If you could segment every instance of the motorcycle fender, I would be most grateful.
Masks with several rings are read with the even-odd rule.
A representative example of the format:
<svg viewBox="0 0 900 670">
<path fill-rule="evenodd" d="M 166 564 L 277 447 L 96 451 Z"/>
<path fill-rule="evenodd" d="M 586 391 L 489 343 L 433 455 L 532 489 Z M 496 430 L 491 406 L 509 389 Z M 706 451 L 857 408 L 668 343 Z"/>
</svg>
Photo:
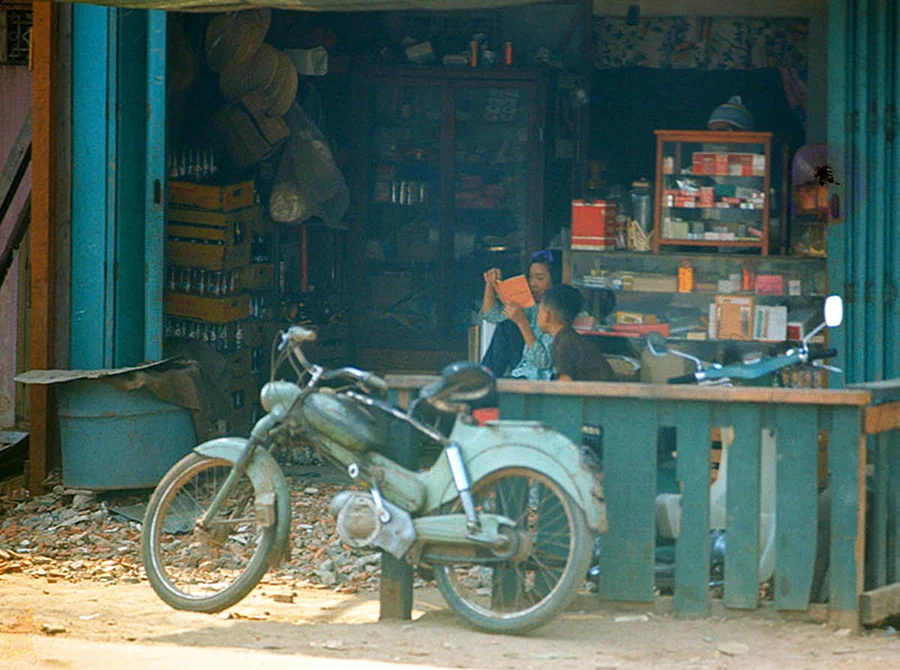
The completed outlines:
<svg viewBox="0 0 900 670">
<path fill-rule="evenodd" d="M 583 459 L 577 447 L 563 436 L 545 427 L 524 423 L 500 422 L 497 426 L 486 428 L 467 427 L 458 425 L 452 436 L 462 450 L 470 481 L 474 483 L 500 469 L 512 467 L 521 467 L 541 472 L 560 484 L 585 513 L 588 525 L 598 532 L 606 532 L 608 526 L 603 489 L 594 472 Z M 458 496 L 446 457 L 440 459 L 428 474 L 429 506 L 433 511 L 454 500 Z"/>
<path fill-rule="evenodd" d="M 264 500 L 273 496 L 276 528 L 273 549 L 269 557 L 269 567 L 274 568 L 279 564 L 289 547 L 290 527 L 291 518 L 290 491 L 280 467 L 271 455 L 265 449 L 257 448 L 247 468 L 247 474 L 254 486 L 257 498 Z M 194 452 L 204 456 L 226 460 L 234 464 L 246 448 L 248 440 L 244 438 L 224 437 L 206 442 L 194 448 Z"/>
</svg>

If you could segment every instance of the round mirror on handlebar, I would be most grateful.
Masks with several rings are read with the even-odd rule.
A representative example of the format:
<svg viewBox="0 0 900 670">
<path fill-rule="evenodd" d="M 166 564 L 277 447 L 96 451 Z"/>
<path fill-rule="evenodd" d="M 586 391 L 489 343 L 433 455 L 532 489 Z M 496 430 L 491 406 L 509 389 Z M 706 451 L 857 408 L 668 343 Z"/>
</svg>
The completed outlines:
<svg viewBox="0 0 900 670">
<path fill-rule="evenodd" d="M 824 307 L 824 314 L 826 325 L 831 328 L 837 327 L 842 323 L 843 317 L 843 302 L 841 297 L 837 295 L 831 295 L 826 299 Z"/>
<path fill-rule="evenodd" d="M 652 332 L 647 334 L 647 341 L 648 347 L 652 354 L 656 356 L 666 356 L 668 353 L 667 342 L 664 336 L 657 332 Z"/>
</svg>

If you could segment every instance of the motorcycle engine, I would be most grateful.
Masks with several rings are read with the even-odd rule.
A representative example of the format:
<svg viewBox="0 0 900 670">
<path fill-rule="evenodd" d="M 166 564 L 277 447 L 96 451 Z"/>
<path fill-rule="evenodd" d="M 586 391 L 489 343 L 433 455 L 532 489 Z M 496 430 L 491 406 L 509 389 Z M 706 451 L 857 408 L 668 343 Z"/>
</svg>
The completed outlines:
<svg viewBox="0 0 900 670">
<path fill-rule="evenodd" d="M 378 547 L 398 558 L 403 558 L 415 542 L 416 535 L 411 514 L 385 500 L 384 507 L 390 518 L 388 522 L 381 522 L 380 511 L 371 493 L 355 491 L 343 491 L 334 497 L 330 505 L 330 512 L 336 519 L 336 524 L 341 540 L 351 547 L 360 548 L 368 546 Z"/>
<path fill-rule="evenodd" d="M 357 548 L 371 545 L 381 530 L 382 526 L 374 499 L 370 494 L 359 492 L 349 492 L 345 491 L 334 498 L 331 504 L 331 512 L 336 516 L 338 532 L 343 542 Z"/>
</svg>

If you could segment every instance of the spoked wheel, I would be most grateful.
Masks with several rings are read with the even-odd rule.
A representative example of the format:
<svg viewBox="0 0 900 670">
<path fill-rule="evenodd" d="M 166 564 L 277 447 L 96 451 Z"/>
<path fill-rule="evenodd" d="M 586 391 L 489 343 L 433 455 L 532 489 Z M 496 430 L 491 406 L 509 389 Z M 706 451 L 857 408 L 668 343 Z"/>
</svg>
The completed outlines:
<svg viewBox="0 0 900 670">
<path fill-rule="evenodd" d="M 434 574 L 437 585 L 452 609 L 476 628 L 493 633 L 522 633 L 546 624 L 569 604 L 583 584 L 591 561 L 592 537 L 583 512 L 559 484 L 544 474 L 524 468 L 503 468 L 473 484 L 472 491 L 478 511 L 500 514 L 516 521 L 518 535 L 516 552 L 512 559 L 496 563 L 461 563 L 434 565 Z"/>
<path fill-rule="evenodd" d="M 234 491 L 221 507 L 219 512 L 202 530 L 194 523 L 207 508 L 233 468 L 229 461 L 190 454 L 175 465 L 158 485 L 147 507 L 142 536 L 142 557 L 148 579 L 156 592 L 166 603 L 177 609 L 210 613 L 220 611 L 240 601 L 252 590 L 267 570 L 267 557 L 274 543 L 275 525 L 263 526 L 257 518 L 253 485 L 247 475 L 243 475 Z"/>
</svg>

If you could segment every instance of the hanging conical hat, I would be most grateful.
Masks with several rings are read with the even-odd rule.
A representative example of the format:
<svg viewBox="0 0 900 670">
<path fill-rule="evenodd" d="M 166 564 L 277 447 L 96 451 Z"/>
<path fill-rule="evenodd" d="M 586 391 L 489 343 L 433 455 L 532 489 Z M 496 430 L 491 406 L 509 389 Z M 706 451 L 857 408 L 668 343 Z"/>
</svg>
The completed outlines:
<svg viewBox="0 0 900 670">
<path fill-rule="evenodd" d="M 221 14 L 213 19 L 207 30 L 205 38 L 205 48 L 207 63 L 214 72 L 221 72 L 227 65 L 245 62 L 255 54 L 263 42 L 271 22 L 271 12 L 268 8 Z"/>
</svg>

